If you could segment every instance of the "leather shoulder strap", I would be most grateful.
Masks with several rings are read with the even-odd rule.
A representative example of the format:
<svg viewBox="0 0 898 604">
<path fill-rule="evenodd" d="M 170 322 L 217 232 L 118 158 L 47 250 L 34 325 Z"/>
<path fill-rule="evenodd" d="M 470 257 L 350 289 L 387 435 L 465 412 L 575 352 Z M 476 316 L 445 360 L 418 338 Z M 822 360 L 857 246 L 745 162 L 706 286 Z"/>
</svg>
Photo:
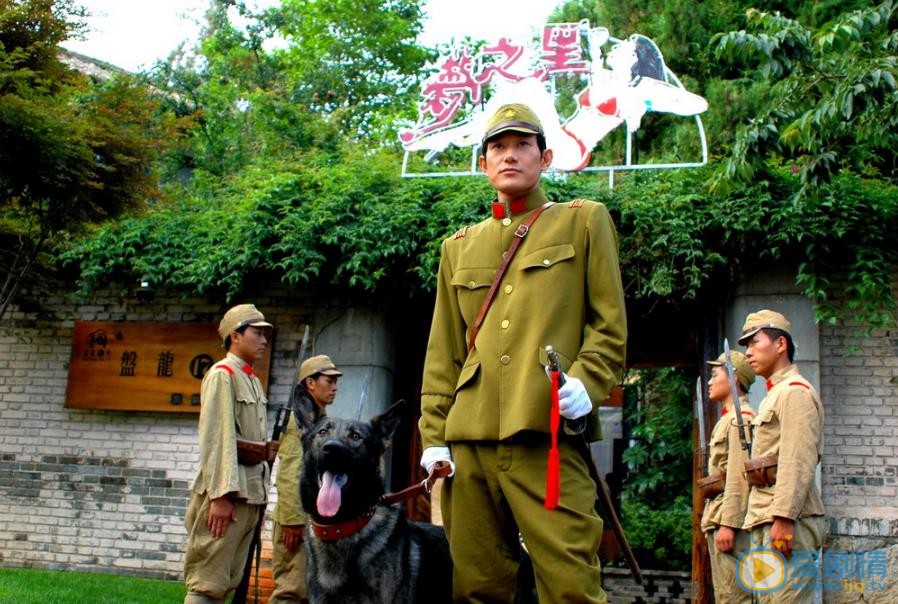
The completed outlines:
<svg viewBox="0 0 898 604">
<path fill-rule="evenodd" d="M 547 202 L 535 210 L 516 230 L 515 235 L 502 263 L 497 271 L 490 288 L 474 322 L 468 342 L 468 351 L 473 350 L 477 335 L 506 271 L 522 242 L 528 233 L 532 225 L 543 211 L 554 204 L 554 202 Z"/>
</svg>

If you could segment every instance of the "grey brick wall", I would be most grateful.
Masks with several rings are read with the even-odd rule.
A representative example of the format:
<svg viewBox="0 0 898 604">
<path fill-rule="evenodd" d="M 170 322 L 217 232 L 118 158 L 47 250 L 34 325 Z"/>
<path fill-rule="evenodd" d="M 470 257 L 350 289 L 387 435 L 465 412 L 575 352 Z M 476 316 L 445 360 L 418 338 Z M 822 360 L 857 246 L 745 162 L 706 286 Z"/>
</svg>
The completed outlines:
<svg viewBox="0 0 898 604">
<path fill-rule="evenodd" d="M 898 586 L 893 579 L 898 576 L 898 442 L 898 330 L 876 330 L 868 335 L 860 335 L 857 327 L 850 326 L 826 326 L 821 328 L 821 396 L 826 406 L 825 451 L 821 466 L 823 498 L 829 521 L 828 553 L 848 552 L 860 566 L 853 581 L 834 573 L 838 588 L 824 591 L 826 602 L 858 602 L 860 598 L 857 590 L 847 591 L 850 585 L 864 584 L 863 602 L 898 602 Z M 887 577 L 872 584 L 868 575 L 870 561 L 876 557 L 887 562 Z"/>
<path fill-rule="evenodd" d="M 64 408 L 74 320 L 185 321 L 218 322 L 223 308 L 205 301 L 158 297 L 151 305 L 139 304 L 110 292 L 89 304 L 78 304 L 61 296 L 47 299 L 41 317 L 14 309 L 0 325 L 0 566 L 19 566 L 127 574 L 149 578 L 180 579 L 186 535 L 182 523 L 198 458 L 196 416 L 191 414 L 77 410 Z M 275 290 L 252 299 L 278 327 L 273 349 L 269 397 L 274 406 L 284 402 L 291 385 L 301 335 L 299 325 L 311 321 L 313 340 L 307 355 L 321 351 L 348 365 L 335 408 L 356 409 L 361 385 L 368 375 L 368 412 L 382 411 L 391 396 L 392 374 L 382 369 L 392 365 L 382 317 L 375 312 L 351 307 L 342 302 L 308 304 L 308 299 L 291 292 Z M 269 512 L 277 499 L 273 488 Z"/>
</svg>

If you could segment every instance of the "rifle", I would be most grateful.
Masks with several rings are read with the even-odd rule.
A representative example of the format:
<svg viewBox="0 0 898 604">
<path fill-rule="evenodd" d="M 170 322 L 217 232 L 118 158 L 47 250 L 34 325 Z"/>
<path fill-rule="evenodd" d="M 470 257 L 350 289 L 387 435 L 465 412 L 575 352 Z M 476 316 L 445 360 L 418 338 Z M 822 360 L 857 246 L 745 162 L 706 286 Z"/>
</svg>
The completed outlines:
<svg viewBox="0 0 898 604">
<path fill-rule="evenodd" d="M 281 435 L 288 425 L 293 404 L 294 394 L 297 384 L 299 370 L 307 347 L 309 336 L 309 324 L 306 324 L 300 346 L 297 369 L 294 373 L 292 385 L 288 395 L 289 402 L 278 407 L 272 431 L 272 437 L 270 442 L 266 443 L 267 463 L 270 471 L 274 463 L 278 449 Z M 267 504 L 261 504 L 259 512 L 259 517 L 253 535 L 240 584 L 236 588 L 231 604 L 246 604 L 249 584 L 255 559 L 256 577 L 254 595 L 255 602 L 259 603 L 259 579 L 258 575 L 261 561 L 261 534 L 264 521 L 265 511 Z"/>
<path fill-rule="evenodd" d="M 624 554 L 632 574 L 637 583 L 641 585 L 643 581 L 641 570 L 628 541 L 613 503 L 609 487 L 599 472 L 591 453 L 591 449 L 584 434 L 587 416 L 583 416 L 577 420 L 571 420 L 565 419 L 564 428 L 565 433 L 573 437 L 572 442 L 586 462 L 591 477 L 596 485 L 596 502 L 605 513 L 616 539 Z M 546 346 L 549 371 L 558 371 L 559 381 L 559 387 L 564 384 L 564 376 L 560 369 L 557 353 L 552 346 Z"/>
<path fill-rule="evenodd" d="M 701 500 L 711 499 L 723 492 L 726 473 L 717 473 L 713 475 L 708 475 L 708 459 L 709 453 L 705 425 L 704 399 L 701 376 L 696 381 L 696 404 L 695 412 L 698 422 L 698 430 L 700 450 L 699 452 L 701 477 L 697 482 Z"/>
<path fill-rule="evenodd" d="M 703 391 L 701 375 L 696 379 L 696 391 L 695 412 L 698 422 L 699 452 L 702 475 L 704 476 L 707 470 L 708 454 L 708 449 L 705 425 L 705 417 Z"/>
<path fill-rule="evenodd" d="M 750 448 L 745 424 L 742 417 L 740 400 L 738 390 L 736 383 L 736 374 L 727 337 L 725 338 L 724 345 L 726 368 L 728 373 L 728 377 L 736 420 L 739 431 L 740 440 L 742 449 L 750 454 Z"/>
</svg>

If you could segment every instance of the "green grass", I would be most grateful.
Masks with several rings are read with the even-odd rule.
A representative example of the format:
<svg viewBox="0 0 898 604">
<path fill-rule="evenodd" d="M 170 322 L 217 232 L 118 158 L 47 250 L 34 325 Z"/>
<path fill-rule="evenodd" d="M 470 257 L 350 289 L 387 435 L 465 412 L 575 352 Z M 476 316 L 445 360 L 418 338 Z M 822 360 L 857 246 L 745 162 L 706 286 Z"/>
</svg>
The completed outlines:
<svg viewBox="0 0 898 604">
<path fill-rule="evenodd" d="M 114 575 L 12 568 L 0 568 L 0 604 L 161 604 L 182 602 L 186 591 L 183 583 L 167 581 L 143 579 Z"/>
</svg>

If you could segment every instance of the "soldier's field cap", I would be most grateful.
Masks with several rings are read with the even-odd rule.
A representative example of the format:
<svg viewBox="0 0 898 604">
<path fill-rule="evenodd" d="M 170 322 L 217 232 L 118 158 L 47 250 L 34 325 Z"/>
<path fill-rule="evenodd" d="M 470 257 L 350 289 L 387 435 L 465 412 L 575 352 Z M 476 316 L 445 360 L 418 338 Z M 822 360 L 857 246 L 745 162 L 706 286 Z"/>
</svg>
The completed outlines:
<svg viewBox="0 0 898 604">
<path fill-rule="evenodd" d="M 533 110 L 526 105 L 519 103 L 513 103 L 501 106 L 488 121 L 485 132 L 481 142 L 482 147 L 490 138 L 507 131 L 513 131 L 522 133 L 539 135 L 544 133 L 539 119 Z"/>
<path fill-rule="evenodd" d="M 298 375 L 298 381 L 301 382 L 307 378 L 317 374 L 333 376 L 342 376 L 343 374 L 336 367 L 330 358 L 326 355 L 318 355 L 309 358 L 302 362 Z"/>
<path fill-rule="evenodd" d="M 753 336 L 761 330 L 767 328 L 775 328 L 791 334 L 791 325 L 784 315 L 775 311 L 764 309 L 748 315 L 743 326 L 743 333 L 737 342 L 742 346 Z"/>
<path fill-rule="evenodd" d="M 221 321 L 218 328 L 219 334 L 223 342 L 232 332 L 245 326 L 268 327 L 273 327 L 271 323 L 265 321 L 264 315 L 252 304 L 242 304 L 233 307 L 226 312 Z"/>
<path fill-rule="evenodd" d="M 731 356 L 737 379 L 743 387 L 745 391 L 748 391 L 756 376 L 748 361 L 747 357 L 742 353 L 738 351 L 731 351 Z M 725 367 L 726 363 L 726 356 L 723 352 L 715 361 L 706 361 L 709 366 L 721 366 Z"/>
</svg>

